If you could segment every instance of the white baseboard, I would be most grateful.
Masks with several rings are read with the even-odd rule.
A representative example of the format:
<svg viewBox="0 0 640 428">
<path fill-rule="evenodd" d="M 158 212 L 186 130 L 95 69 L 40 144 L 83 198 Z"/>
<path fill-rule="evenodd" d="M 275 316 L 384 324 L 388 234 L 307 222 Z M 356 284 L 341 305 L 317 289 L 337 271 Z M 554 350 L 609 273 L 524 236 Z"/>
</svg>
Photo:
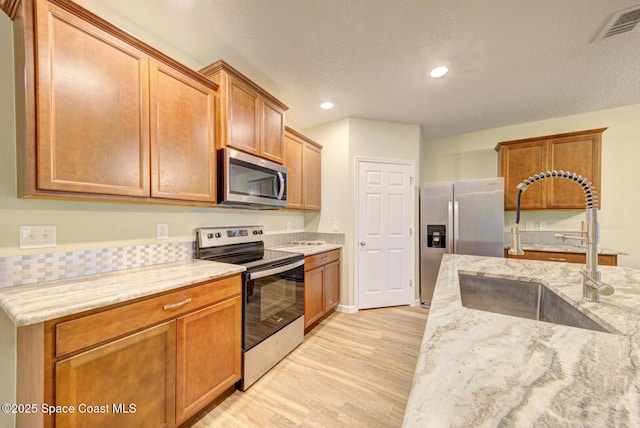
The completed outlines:
<svg viewBox="0 0 640 428">
<path fill-rule="evenodd" d="M 354 313 L 358 312 L 358 310 L 355 306 L 349 305 L 343 305 L 339 304 L 336 308 L 336 311 L 346 313 Z"/>
</svg>

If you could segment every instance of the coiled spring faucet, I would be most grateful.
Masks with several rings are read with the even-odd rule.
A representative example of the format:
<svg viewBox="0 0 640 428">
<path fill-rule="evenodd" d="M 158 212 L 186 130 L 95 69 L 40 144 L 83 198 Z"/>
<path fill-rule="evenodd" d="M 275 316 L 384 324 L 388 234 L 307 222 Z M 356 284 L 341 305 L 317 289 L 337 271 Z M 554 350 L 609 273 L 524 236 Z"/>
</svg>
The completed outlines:
<svg viewBox="0 0 640 428">
<path fill-rule="evenodd" d="M 572 172 L 553 170 L 539 173 L 532 176 L 517 185 L 518 190 L 516 210 L 516 220 L 511 232 L 512 244 L 508 254 L 517 255 L 524 255 L 521 244 L 519 224 L 520 216 L 521 195 L 530 185 L 538 181 L 549 178 L 563 178 L 571 180 L 582 187 L 585 193 L 586 215 L 586 231 L 580 232 L 581 236 L 572 236 L 561 234 L 554 235 L 562 240 L 573 239 L 582 240 L 586 238 L 586 269 L 580 270 L 583 278 L 583 298 L 590 301 L 600 302 L 600 295 L 612 295 L 615 290 L 612 286 L 601 281 L 601 275 L 598 269 L 598 256 L 599 228 L 597 217 L 598 199 L 594 188 L 587 178 Z"/>
</svg>

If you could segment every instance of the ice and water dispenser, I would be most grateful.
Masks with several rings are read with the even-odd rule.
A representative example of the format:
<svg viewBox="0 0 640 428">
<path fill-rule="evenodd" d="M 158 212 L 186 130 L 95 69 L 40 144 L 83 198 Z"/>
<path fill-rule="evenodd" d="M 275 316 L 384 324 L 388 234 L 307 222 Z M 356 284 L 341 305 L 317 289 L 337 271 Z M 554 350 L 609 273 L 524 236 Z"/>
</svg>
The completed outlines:
<svg viewBox="0 0 640 428">
<path fill-rule="evenodd" d="M 427 248 L 446 248 L 446 225 L 427 225 Z"/>
</svg>

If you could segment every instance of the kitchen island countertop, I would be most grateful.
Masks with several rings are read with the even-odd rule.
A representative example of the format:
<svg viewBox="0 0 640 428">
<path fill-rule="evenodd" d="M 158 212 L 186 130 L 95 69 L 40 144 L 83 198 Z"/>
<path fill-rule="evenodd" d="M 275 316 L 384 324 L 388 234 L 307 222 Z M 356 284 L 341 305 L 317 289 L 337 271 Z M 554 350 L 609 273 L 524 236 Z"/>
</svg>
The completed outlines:
<svg viewBox="0 0 640 428">
<path fill-rule="evenodd" d="M 584 267 L 578 264 L 454 255 L 445 255 L 442 261 L 404 419 L 404 426 L 408 427 L 583 426 L 640 426 L 640 271 L 622 267 L 601 266 L 602 279 L 615 287 L 614 295 L 602 297 L 603 303 L 583 301 L 580 271 Z M 603 333 L 465 308 L 461 305 L 458 275 L 459 270 L 474 275 L 542 283 L 602 326 L 622 334 Z"/>
<path fill-rule="evenodd" d="M 81 277 L 0 289 L 0 305 L 17 327 L 35 324 L 49 320 L 160 293 L 241 272 L 245 270 L 243 266 L 199 260 L 187 260 L 183 261 Z"/>
</svg>

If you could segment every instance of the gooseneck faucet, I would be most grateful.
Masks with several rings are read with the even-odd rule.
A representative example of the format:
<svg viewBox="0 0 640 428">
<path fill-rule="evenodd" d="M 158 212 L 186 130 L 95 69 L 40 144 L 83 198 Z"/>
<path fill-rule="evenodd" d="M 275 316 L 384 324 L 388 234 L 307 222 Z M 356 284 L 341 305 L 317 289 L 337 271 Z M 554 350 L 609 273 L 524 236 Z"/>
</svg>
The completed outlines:
<svg viewBox="0 0 640 428">
<path fill-rule="evenodd" d="M 518 190 L 516 210 L 516 220 L 511 232 L 512 244 L 508 254 L 517 255 L 524 255 L 521 244 L 519 224 L 520 218 L 521 195 L 530 185 L 538 181 L 549 178 L 564 178 L 575 182 L 582 187 L 585 193 L 586 213 L 586 231 L 580 232 L 581 236 L 571 236 L 560 234 L 554 235 L 562 240 L 571 239 L 583 240 L 586 236 L 586 269 L 580 270 L 583 278 L 583 298 L 590 301 L 600 302 L 600 295 L 612 295 L 615 290 L 612 286 L 601 281 L 601 275 L 598 269 L 598 252 L 597 247 L 599 240 L 599 227 L 597 217 L 597 211 L 598 201 L 595 190 L 588 180 L 580 175 L 567 171 L 558 170 L 537 173 L 517 185 Z"/>
</svg>

